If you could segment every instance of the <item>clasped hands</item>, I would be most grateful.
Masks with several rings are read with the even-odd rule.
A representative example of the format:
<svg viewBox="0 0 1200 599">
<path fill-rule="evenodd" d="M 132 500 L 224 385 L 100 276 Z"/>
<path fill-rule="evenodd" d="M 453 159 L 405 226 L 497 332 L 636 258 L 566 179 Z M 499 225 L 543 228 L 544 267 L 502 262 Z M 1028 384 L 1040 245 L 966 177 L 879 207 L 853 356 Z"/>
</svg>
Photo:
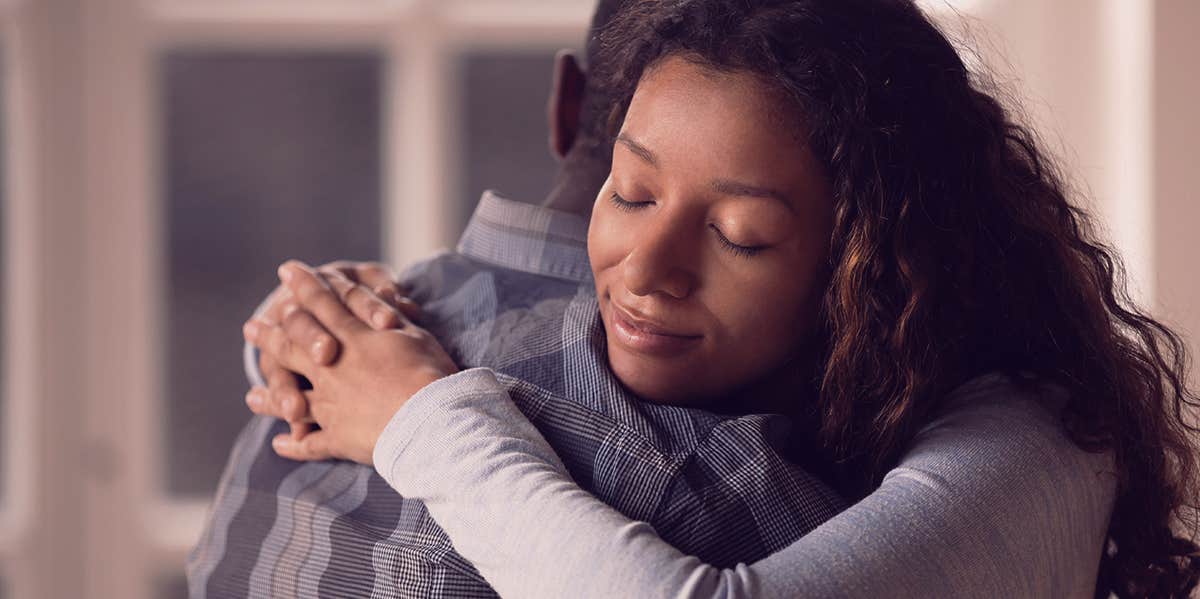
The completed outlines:
<svg viewBox="0 0 1200 599">
<path fill-rule="evenodd" d="M 412 322 L 420 308 L 406 298 L 387 267 L 376 263 L 334 263 L 316 270 L 294 260 L 279 266 L 281 285 L 269 298 L 266 307 L 243 325 L 245 339 L 260 350 L 259 366 L 268 386 L 251 388 L 245 399 L 252 412 L 288 421 L 292 433 L 277 435 L 272 444 L 278 455 L 297 460 L 347 459 L 370 466 L 375 443 L 394 414 L 409 398 L 426 385 L 459 370 L 434 336 Z M 312 389 L 301 389 L 299 374 L 310 382 Z"/>
</svg>

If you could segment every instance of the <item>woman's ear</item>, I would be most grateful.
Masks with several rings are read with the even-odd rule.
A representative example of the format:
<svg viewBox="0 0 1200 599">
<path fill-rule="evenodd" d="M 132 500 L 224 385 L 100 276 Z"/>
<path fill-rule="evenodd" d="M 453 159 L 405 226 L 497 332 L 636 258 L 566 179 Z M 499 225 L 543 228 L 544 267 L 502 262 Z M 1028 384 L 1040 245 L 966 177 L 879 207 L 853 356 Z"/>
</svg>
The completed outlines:
<svg viewBox="0 0 1200 599">
<path fill-rule="evenodd" d="M 574 52 L 570 50 L 560 50 L 556 56 L 551 93 L 548 104 L 548 113 L 550 137 L 550 149 L 559 160 L 564 158 L 574 144 L 579 133 L 586 82 L 586 74 L 580 65 Z"/>
</svg>

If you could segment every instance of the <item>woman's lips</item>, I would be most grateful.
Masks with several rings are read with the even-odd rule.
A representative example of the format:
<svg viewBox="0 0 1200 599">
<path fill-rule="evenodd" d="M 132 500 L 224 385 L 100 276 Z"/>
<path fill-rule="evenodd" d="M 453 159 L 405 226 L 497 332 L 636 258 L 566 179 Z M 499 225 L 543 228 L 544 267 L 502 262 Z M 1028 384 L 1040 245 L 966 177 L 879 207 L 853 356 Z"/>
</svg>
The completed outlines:
<svg viewBox="0 0 1200 599">
<path fill-rule="evenodd" d="M 654 355 L 668 355 L 677 354 L 692 348 L 702 340 L 702 335 L 682 334 L 646 320 L 636 318 L 612 302 L 612 326 L 614 335 L 620 343 L 635 352 Z"/>
</svg>

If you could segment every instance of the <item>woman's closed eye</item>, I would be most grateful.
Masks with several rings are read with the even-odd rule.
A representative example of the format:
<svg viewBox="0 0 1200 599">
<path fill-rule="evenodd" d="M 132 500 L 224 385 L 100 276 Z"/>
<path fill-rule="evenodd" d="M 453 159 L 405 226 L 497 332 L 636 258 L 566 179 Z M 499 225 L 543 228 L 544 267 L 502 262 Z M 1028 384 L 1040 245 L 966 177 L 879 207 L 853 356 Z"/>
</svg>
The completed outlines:
<svg viewBox="0 0 1200 599">
<path fill-rule="evenodd" d="M 728 238 L 717 225 L 711 223 L 709 227 L 713 232 L 722 248 L 739 257 L 752 257 L 759 254 L 769 247 L 765 245 L 744 245 L 736 243 Z M 652 200 L 644 201 L 629 201 L 615 192 L 610 195 L 611 201 L 616 208 L 623 211 L 630 212 L 651 206 L 656 203 Z"/>
<path fill-rule="evenodd" d="M 611 196 L 611 200 L 615 207 L 623 211 L 631 211 L 646 207 L 653 204 L 653 201 L 628 201 L 615 192 Z"/>
<path fill-rule="evenodd" d="M 716 235 L 722 247 L 739 257 L 752 257 L 757 255 L 766 250 L 768 246 L 762 245 L 750 246 L 737 244 L 732 241 L 714 224 L 710 224 L 709 227 Z"/>
</svg>

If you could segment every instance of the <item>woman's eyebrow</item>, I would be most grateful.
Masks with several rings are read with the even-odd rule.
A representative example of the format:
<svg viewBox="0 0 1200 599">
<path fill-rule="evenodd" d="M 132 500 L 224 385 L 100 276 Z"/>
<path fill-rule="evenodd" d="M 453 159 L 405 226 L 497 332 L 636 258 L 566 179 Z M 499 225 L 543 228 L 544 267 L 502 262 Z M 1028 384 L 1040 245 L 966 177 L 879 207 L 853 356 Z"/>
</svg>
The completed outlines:
<svg viewBox="0 0 1200 599">
<path fill-rule="evenodd" d="M 650 165 L 656 168 L 658 167 L 658 163 L 656 155 L 648 148 L 640 143 L 629 137 L 625 133 L 620 133 L 615 141 L 624 145 L 632 152 Z"/>
<path fill-rule="evenodd" d="M 760 187 L 735 181 L 722 179 L 711 182 L 711 187 L 715 192 L 723 195 L 773 199 L 785 206 L 789 211 L 794 212 L 794 207 L 784 194 L 772 189 Z"/>
</svg>

